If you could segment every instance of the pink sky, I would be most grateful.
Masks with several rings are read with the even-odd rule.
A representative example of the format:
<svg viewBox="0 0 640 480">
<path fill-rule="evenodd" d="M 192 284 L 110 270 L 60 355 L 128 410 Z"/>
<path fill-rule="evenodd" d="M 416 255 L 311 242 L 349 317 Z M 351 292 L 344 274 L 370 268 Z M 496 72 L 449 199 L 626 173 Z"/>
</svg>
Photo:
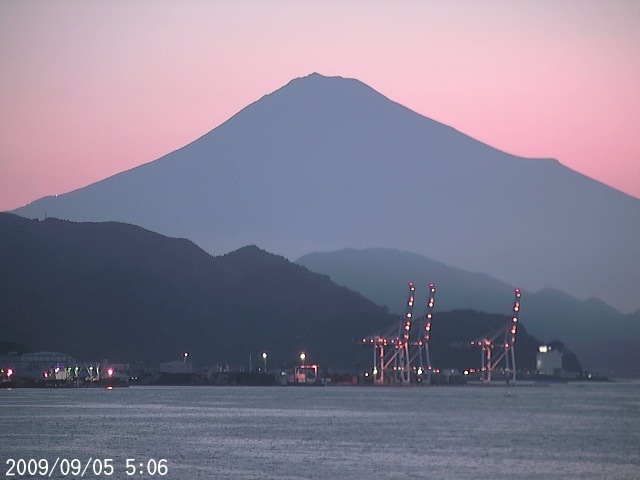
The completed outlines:
<svg viewBox="0 0 640 480">
<path fill-rule="evenodd" d="M 177 1 L 57 1 L 1 0 L 0 5 L 0 211 L 16 208 L 45 195 L 64 193 L 157 158 L 184 145 L 219 125 L 243 107 L 298 77 L 314 72 L 357 78 L 397 102 L 506 152 L 528 157 L 552 157 L 571 168 L 640 199 L 640 0 L 344 1 Z"/>
</svg>

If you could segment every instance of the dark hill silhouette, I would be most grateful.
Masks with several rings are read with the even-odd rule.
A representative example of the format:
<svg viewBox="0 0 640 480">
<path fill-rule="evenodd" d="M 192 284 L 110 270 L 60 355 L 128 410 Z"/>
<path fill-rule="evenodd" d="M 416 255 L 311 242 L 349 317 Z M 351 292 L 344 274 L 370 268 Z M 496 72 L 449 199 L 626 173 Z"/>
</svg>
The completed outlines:
<svg viewBox="0 0 640 480">
<path fill-rule="evenodd" d="M 212 257 L 190 241 L 166 237 L 135 226 L 118 223 L 77 223 L 49 218 L 43 221 L 29 220 L 10 214 L 0 214 L 0 343 L 19 342 L 33 350 L 64 351 L 80 359 L 125 361 L 177 359 L 187 350 L 195 363 L 208 366 L 220 363 L 247 366 L 251 354 L 257 366 L 259 351 L 269 351 L 271 365 L 292 364 L 301 350 L 325 367 L 342 368 L 370 368 L 370 351 L 357 346 L 353 339 L 388 326 L 399 318 L 354 292 L 336 285 L 328 278 L 251 245 L 219 257 Z M 483 315 L 466 312 L 457 328 L 456 315 L 448 314 L 447 324 L 462 340 L 487 327 Z M 519 338 L 522 358 L 534 358 L 538 341 L 528 336 L 524 328 Z"/>
<path fill-rule="evenodd" d="M 44 198 L 14 212 L 25 217 L 42 219 L 47 215 L 79 221 L 122 221 L 175 237 L 189 238 L 212 254 L 222 254 L 253 243 L 294 260 L 307 252 L 380 246 L 412 251 L 467 270 L 481 272 L 533 291 L 545 288 L 557 288 L 579 298 L 597 297 L 627 313 L 640 307 L 640 201 L 568 169 L 553 159 L 524 159 L 504 153 L 393 102 L 356 80 L 312 74 L 263 97 L 196 141 L 157 160 L 67 194 Z"/>
<path fill-rule="evenodd" d="M 512 302 L 512 289 L 520 285 L 508 285 L 486 275 L 467 272 L 416 254 L 388 249 L 370 249 L 362 250 L 346 249 L 339 251 L 307 254 L 296 261 L 310 270 L 327 275 L 336 283 L 356 291 L 378 304 L 388 306 L 391 312 L 400 313 L 404 310 L 405 279 L 411 279 L 416 286 L 416 306 L 423 309 L 427 298 L 424 292 L 428 283 L 435 282 L 437 289 L 436 306 L 441 310 L 470 309 L 493 313 L 508 313 Z M 536 292 L 525 291 L 521 320 L 525 322 L 530 333 L 545 342 L 561 339 L 568 348 L 576 353 L 585 367 L 594 370 L 605 370 L 620 373 L 640 375 L 640 312 L 624 315 L 599 300 L 593 299 L 582 301 L 556 289 L 546 289 Z"/>
<path fill-rule="evenodd" d="M 189 351 L 194 361 L 210 365 L 216 362 L 248 364 L 249 355 L 269 350 L 273 363 L 293 361 L 301 349 L 306 349 L 311 359 L 335 366 L 353 366 L 360 352 L 353 347 L 352 339 L 371 329 L 390 321 L 391 317 L 381 308 L 357 294 L 334 284 L 326 277 L 251 246 L 220 257 L 212 257 L 190 241 L 165 237 L 135 226 L 117 223 L 77 223 L 52 219 L 38 222 L 7 214 L 0 214 L 0 298 L 1 340 L 21 341 L 34 350 L 58 350 L 72 353 L 84 359 L 166 360 L 179 357 L 184 350 Z"/>
</svg>

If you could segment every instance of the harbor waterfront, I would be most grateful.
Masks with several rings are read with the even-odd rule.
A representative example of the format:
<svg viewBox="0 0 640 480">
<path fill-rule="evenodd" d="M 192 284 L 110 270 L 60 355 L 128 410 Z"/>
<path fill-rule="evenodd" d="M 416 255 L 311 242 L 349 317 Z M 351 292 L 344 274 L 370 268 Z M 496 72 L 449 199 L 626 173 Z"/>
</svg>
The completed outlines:
<svg viewBox="0 0 640 480">
<path fill-rule="evenodd" d="M 28 461 L 48 463 L 48 478 L 74 478 L 72 467 L 84 470 L 84 478 L 252 479 L 369 479 L 374 478 L 501 479 L 636 479 L 640 468 L 640 382 L 601 382 L 595 383 L 555 384 L 540 388 L 408 387 L 345 387 L 305 388 L 249 387 L 134 387 L 123 389 L 0 389 L 0 435 L 2 475 L 6 476 L 10 467 L 16 478 L 43 478 L 26 472 Z M 26 475 L 18 476 L 19 460 Z"/>
</svg>

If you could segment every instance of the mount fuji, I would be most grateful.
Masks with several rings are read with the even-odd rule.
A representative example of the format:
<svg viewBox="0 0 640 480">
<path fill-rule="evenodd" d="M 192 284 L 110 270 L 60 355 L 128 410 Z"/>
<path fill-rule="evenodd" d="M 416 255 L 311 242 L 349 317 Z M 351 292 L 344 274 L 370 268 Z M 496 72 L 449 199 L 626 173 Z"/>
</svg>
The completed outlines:
<svg viewBox="0 0 640 480">
<path fill-rule="evenodd" d="M 385 247 L 417 253 L 450 265 L 487 274 L 513 285 L 532 290 L 555 288 L 582 299 L 597 297 L 626 313 L 640 308 L 640 200 L 584 176 L 551 159 L 527 159 L 505 153 L 391 101 L 358 80 L 312 74 L 292 81 L 247 107 L 199 139 L 156 160 L 63 195 L 42 198 L 12 212 L 28 218 L 54 217 L 77 221 L 118 221 L 130 223 L 170 236 L 189 238 L 211 254 L 224 254 L 250 243 L 293 259 L 310 252 L 355 248 Z"/>
</svg>

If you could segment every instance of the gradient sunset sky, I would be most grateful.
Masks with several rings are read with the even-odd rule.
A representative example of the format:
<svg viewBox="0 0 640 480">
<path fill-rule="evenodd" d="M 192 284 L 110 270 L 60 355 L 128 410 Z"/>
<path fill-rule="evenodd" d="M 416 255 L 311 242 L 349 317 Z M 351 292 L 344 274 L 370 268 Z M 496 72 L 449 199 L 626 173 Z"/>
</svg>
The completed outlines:
<svg viewBox="0 0 640 480">
<path fill-rule="evenodd" d="M 225 121 L 245 106 L 296 78 L 312 73 L 357 78 L 393 100 L 497 148 L 519 156 L 556 158 L 564 165 L 640 199 L 640 0 L 521 0 L 359 1 L 229 0 L 59 1 L 0 0 L 0 211 L 16 208 L 43 196 L 64 193 L 157 158 L 188 143 Z"/>
</svg>

